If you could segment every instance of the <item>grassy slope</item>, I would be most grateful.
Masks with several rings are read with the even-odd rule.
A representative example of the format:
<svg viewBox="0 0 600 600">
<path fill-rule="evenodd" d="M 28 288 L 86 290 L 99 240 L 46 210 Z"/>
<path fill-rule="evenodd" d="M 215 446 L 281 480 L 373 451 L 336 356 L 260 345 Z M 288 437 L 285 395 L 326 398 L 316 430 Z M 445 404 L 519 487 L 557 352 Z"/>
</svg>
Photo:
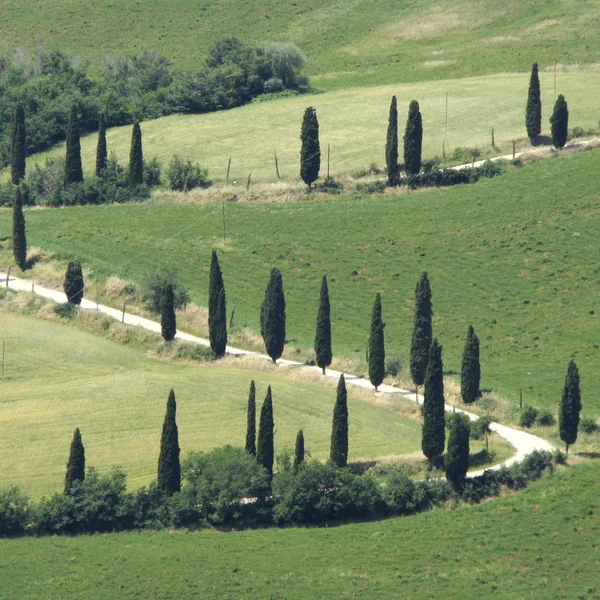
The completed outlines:
<svg viewBox="0 0 600 600">
<path fill-rule="evenodd" d="M 173 386 L 178 399 L 178 421 L 182 456 L 191 450 L 207 450 L 226 443 L 242 445 L 245 438 L 247 392 L 250 380 L 256 379 L 259 409 L 268 384 L 273 386 L 277 454 L 285 448 L 292 451 L 297 429 L 304 428 L 307 447 L 316 459 L 328 457 L 331 417 L 335 396 L 335 390 L 271 373 L 246 371 L 214 366 L 191 366 L 150 359 L 137 351 L 79 330 L 2 311 L 0 318 L 0 336 L 7 341 L 6 376 L 1 384 L 0 413 L 0 488 L 15 484 L 36 495 L 59 490 L 62 486 L 69 445 L 75 427 L 81 427 L 88 465 L 104 469 L 118 465 L 124 466 L 133 487 L 147 483 L 154 478 L 162 423 L 168 391 Z M 416 451 L 420 442 L 420 424 L 389 407 L 372 404 L 351 394 L 349 403 L 351 425 L 350 460 L 356 460 Z"/>
<path fill-rule="evenodd" d="M 318 86 L 333 88 L 359 84 L 447 78 L 526 69 L 537 59 L 544 67 L 557 60 L 562 64 L 590 63 L 600 60 L 594 24 L 600 13 L 600 2 L 596 0 L 506 0 L 500 3 L 489 0 L 414 0 L 407 2 L 376 0 L 366 3 L 360 0 L 306 0 L 299 2 L 272 0 L 144 0 L 137 2 L 122 0 L 106 3 L 89 0 L 38 0 L 35 11 L 18 0 L 4 0 L 0 36 L 5 44 L 23 45 L 25 40 L 32 44 L 40 37 L 60 48 L 89 57 L 97 69 L 103 55 L 108 52 L 136 52 L 148 48 L 156 48 L 178 67 L 198 67 L 214 39 L 234 35 L 258 44 L 268 41 L 295 41 L 310 57 L 307 70 Z"/>
<path fill-rule="evenodd" d="M 154 600 L 172 598 L 283 598 L 290 599 L 339 598 L 456 598 L 458 591 L 465 600 L 493 597 L 508 599 L 600 598 L 598 548 L 600 525 L 597 489 L 600 466 L 597 461 L 565 469 L 516 494 L 473 507 L 456 510 L 438 510 L 413 517 L 332 528 L 251 531 L 231 534 L 208 531 L 190 534 L 175 532 L 121 534 L 39 539 L 0 540 L 0 552 L 3 556 L 3 592 L 6 598 L 18 597 L 24 600 L 80 597 L 84 590 L 93 589 L 95 599 L 143 597 Z"/>
<path fill-rule="evenodd" d="M 406 365 L 412 325 L 414 283 L 423 269 L 429 272 L 433 286 L 434 330 L 443 345 L 446 369 L 458 371 L 467 324 L 474 323 L 482 344 L 483 387 L 499 391 L 516 401 L 521 387 L 525 402 L 554 410 L 559 399 L 569 358 L 576 358 L 582 375 L 584 414 L 595 417 L 600 410 L 597 325 L 600 275 L 596 260 L 599 216 L 596 178 L 599 150 L 582 154 L 547 160 L 477 184 L 400 196 L 338 197 L 331 200 L 278 204 L 242 203 L 226 206 L 228 240 L 224 249 L 221 237 L 221 207 L 213 205 L 135 205 L 69 208 L 58 210 L 29 210 L 26 214 L 29 242 L 65 256 L 77 257 L 87 265 L 139 281 L 160 264 L 178 265 L 181 279 L 197 302 L 205 304 L 210 249 L 219 248 L 227 288 L 229 312 L 235 306 L 235 322 L 258 329 L 259 308 L 271 265 L 282 268 L 287 301 L 288 339 L 309 350 L 312 346 L 319 285 L 322 273 L 328 273 L 332 306 L 334 355 L 363 360 L 374 292 L 382 291 L 388 355 L 399 354 Z M 0 236 L 11 235 L 11 215 L 7 210 L 0 212 Z"/>
<path fill-rule="evenodd" d="M 232 158 L 230 180 L 244 186 L 250 172 L 254 181 L 276 181 L 273 152 L 277 151 L 281 177 L 292 180 L 299 180 L 300 125 L 305 106 L 314 105 L 318 113 L 322 154 L 321 174 L 325 176 L 327 143 L 331 145 L 332 174 L 346 173 L 366 167 L 373 162 L 384 166 L 384 149 L 390 99 L 395 93 L 399 101 L 401 142 L 409 101 L 419 99 L 424 121 L 424 157 L 441 156 L 443 143 L 448 154 L 458 147 L 472 146 L 491 151 L 491 128 L 495 129 L 496 154 L 512 151 L 511 140 L 525 137 L 524 112 L 529 73 L 444 81 L 353 89 L 308 97 L 299 97 L 256 104 L 229 111 L 200 115 L 175 115 L 142 124 L 145 158 L 158 157 L 166 167 L 173 153 L 188 157 L 208 167 L 210 177 L 217 182 L 225 182 L 228 159 Z M 565 95 L 569 104 L 571 127 L 595 128 L 598 124 L 597 96 L 600 92 L 600 75 L 588 73 L 564 73 L 558 77 L 558 92 Z M 109 150 L 115 151 L 122 165 L 128 163 L 132 127 L 110 129 L 107 136 Z M 555 101 L 552 74 L 542 72 L 543 132 L 549 132 L 549 120 Z M 95 134 L 82 139 L 82 158 L 87 172 L 93 172 L 97 139 Z M 28 168 L 44 163 L 45 157 L 64 156 L 64 144 L 48 152 L 28 158 Z M 445 93 L 449 91 L 448 130 L 445 129 Z"/>
</svg>

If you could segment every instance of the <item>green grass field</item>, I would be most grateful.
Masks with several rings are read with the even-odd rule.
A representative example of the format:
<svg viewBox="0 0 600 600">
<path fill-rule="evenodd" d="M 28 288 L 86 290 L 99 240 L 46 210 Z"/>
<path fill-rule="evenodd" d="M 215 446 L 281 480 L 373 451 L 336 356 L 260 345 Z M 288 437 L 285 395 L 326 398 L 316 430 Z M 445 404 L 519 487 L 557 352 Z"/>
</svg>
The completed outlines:
<svg viewBox="0 0 600 600">
<path fill-rule="evenodd" d="M 267 598 L 294 599 L 337 598 L 398 598 L 475 599 L 495 597 L 506 599 L 545 599 L 600 598 L 598 543 L 600 524 L 597 488 L 600 466 L 597 461 L 563 469 L 518 493 L 469 508 L 438 510 L 411 517 L 328 528 L 249 531 L 240 533 L 200 532 L 135 533 L 36 539 L 0 540 L 0 554 L 3 558 L 1 597 L 27 600 L 74 599 L 91 594 L 98 600 L 118 598 L 177 599 Z"/>
<path fill-rule="evenodd" d="M 130 0 L 109 3 L 67 0 L 39 0 L 35 10 L 17 0 L 6 0 L 3 4 L 3 18 L 0 24 L 0 36 L 4 44 L 13 46 L 32 45 L 41 37 L 58 48 L 88 57 L 97 70 L 102 57 L 108 52 L 133 53 L 150 48 L 157 49 L 179 68 L 194 68 L 200 65 L 214 40 L 234 35 L 257 45 L 270 41 L 293 41 L 308 55 L 307 71 L 317 87 L 340 88 L 357 85 L 438 79 L 527 70 L 536 59 L 541 65 L 594 63 L 600 61 L 595 23 L 600 15 L 600 1 L 540 0 L 492 2 L 488 0 L 459 1 L 417 0 L 407 3 L 394 0 L 374 0 L 368 3 L 356 0 L 286 2 L 250 0 L 175 0 L 134 2 Z"/>
<path fill-rule="evenodd" d="M 182 456 L 192 450 L 208 450 L 227 443 L 242 446 L 245 438 L 247 394 L 251 378 L 257 383 L 257 406 L 261 405 L 268 385 L 272 385 L 276 428 L 276 454 L 286 449 L 292 452 L 297 429 L 304 428 L 307 448 L 315 459 L 328 458 L 335 390 L 275 373 L 239 370 L 229 367 L 176 364 L 147 357 L 138 350 L 126 347 L 73 327 L 18 315 L 2 310 L 0 317 L 0 335 L 6 342 L 6 378 L 1 382 L 0 415 L 0 489 L 16 484 L 35 497 L 62 489 L 69 447 L 75 427 L 81 427 L 88 465 L 104 470 L 119 465 L 125 469 L 132 488 L 150 482 L 155 476 L 161 430 L 169 388 L 174 387 L 178 402 L 178 421 Z M 383 405 L 351 391 L 349 401 L 350 427 L 350 461 L 417 452 L 420 447 L 420 424 L 418 419 L 401 413 L 399 401 Z M 498 440 L 495 444 L 502 457 L 510 455 L 510 447 Z"/>
<path fill-rule="evenodd" d="M 485 153 L 499 154 L 512 152 L 512 140 L 526 137 L 524 115 L 529 73 L 521 73 L 464 79 L 358 88 L 313 96 L 297 97 L 249 105 L 237 109 L 202 115 L 176 115 L 142 123 L 143 145 L 146 160 L 157 156 L 166 168 L 173 154 L 189 158 L 209 168 L 209 178 L 219 183 L 225 182 L 228 161 L 231 157 L 230 183 L 236 181 L 240 188 L 245 187 L 250 172 L 254 181 L 277 181 L 273 153 L 277 152 L 281 177 L 293 181 L 299 180 L 300 127 L 304 109 L 309 105 L 315 106 L 318 113 L 322 154 L 321 175 L 326 173 L 327 144 L 331 146 L 331 174 L 347 174 L 368 167 L 371 162 L 385 167 L 384 153 L 389 106 L 392 95 L 397 95 L 399 104 L 400 143 L 410 100 L 418 99 L 424 122 L 423 157 L 442 156 L 442 144 L 448 155 L 458 147 L 477 147 Z M 569 104 L 569 126 L 589 129 L 598 127 L 598 107 L 596 99 L 600 91 L 600 74 L 584 73 L 561 73 L 558 77 L 558 93 L 564 94 Z M 109 150 L 115 152 L 121 164 L 128 165 L 131 137 L 131 126 L 109 129 L 107 136 Z M 556 99 L 551 73 L 542 73 L 543 132 L 549 133 L 549 120 Z M 82 139 L 82 158 L 87 173 L 94 171 L 97 136 L 93 134 Z M 46 158 L 65 155 L 63 144 L 48 152 L 28 158 L 30 172 L 36 163 L 43 165 Z M 445 128 L 445 95 L 448 91 L 448 129 Z M 496 150 L 491 147 L 491 128 L 495 130 Z"/>
</svg>

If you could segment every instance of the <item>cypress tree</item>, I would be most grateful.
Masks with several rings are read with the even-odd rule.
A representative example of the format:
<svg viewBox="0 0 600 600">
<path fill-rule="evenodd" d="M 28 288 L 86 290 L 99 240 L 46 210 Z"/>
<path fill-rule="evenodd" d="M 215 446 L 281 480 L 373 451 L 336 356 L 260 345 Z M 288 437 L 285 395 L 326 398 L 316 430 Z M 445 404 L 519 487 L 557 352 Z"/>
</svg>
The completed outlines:
<svg viewBox="0 0 600 600">
<path fill-rule="evenodd" d="M 417 387 L 424 384 L 426 372 L 429 359 L 429 354 L 432 338 L 432 317 L 431 290 L 428 278 L 427 273 L 423 272 L 416 286 L 415 293 L 415 305 L 414 322 L 410 354 L 410 369 L 412 381 Z"/>
<path fill-rule="evenodd" d="M 464 403 L 472 403 L 480 396 L 480 378 L 481 376 L 479 354 L 479 341 L 472 326 L 469 326 L 463 352 L 461 371 L 461 395 Z"/>
<path fill-rule="evenodd" d="M 404 138 L 404 160 L 406 173 L 410 177 L 418 175 L 421 166 L 422 144 L 423 131 L 422 120 L 418 102 L 414 100 L 410 103 Z"/>
<path fill-rule="evenodd" d="M 169 393 L 165 417 L 163 425 L 158 466 L 158 487 L 166 493 L 171 494 L 180 491 L 181 487 L 180 456 L 180 451 L 178 439 L 178 428 L 176 422 L 176 403 L 174 391 L 172 388 Z"/>
<path fill-rule="evenodd" d="M 280 270 L 276 268 L 272 268 L 261 307 L 260 322 L 262 335 L 267 353 L 275 364 L 282 354 L 285 343 L 285 327 L 286 323 L 285 306 L 285 301 L 283 289 L 282 276 Z"/>
<path fill-rule="evenodd" d="M 143 162 L 142 139 L 141 129 L 138 121 L 135 121 L 133 125 L 131 142 L 129 168 L 129 180 L 131 185 L 134 186 L 142 184 L 143 182 L 144 167 Z"/>
<path fill-rule="evenodd" d="M 211 258 L 209 285 L 209 310 L 208 321 L 210 345 L 216 356 L 219 358 L 225 355 L 227 342 L 227 329 L 226 300 L 224 284 L 222 274 L 218 260 L 217 254 L 213 250 Z"/>
<path fill-rule="evenodd" d="M 173 284 L 167 284 L 163 289 L 161 300 L 161 331 L 163 339 L 167 342 L 170 342 L 174 340 L 176 333 L 176 318 L 174 304 L 174 299 Z"/>
<path fill-rule="evenodd" d="M 338 467 L 343 467 L 347 465 L 348 449 L 348 421 L 347 392 L 343 373 L 340 377 L 337 388 L 336 402 L 334 407 L 332 427 L 330 454 L 330 458 L 333 464 Z"/>
<path fill-rule="evenodd" d="M 81 182 L 83 181 L 83 175 L 81 158 L 80 136 L 77 108 L 74 104 L 71 109 L 68 125 L 66 141 L 65 176 L 65 185 Z"/>
<path fill-rule="evenodd" d="M 368 349 L 369 353 L 368 360 L 369 378 L 376 391 L 383 380 L 385 373 L 385 358 L 384 329 L 385 325 L 382 321 L 382 317 L 381 296 L 378 292 L 373 305 Z"/>
<path fill-rule="evenodd" d="M 105 119 L 104 114 L 101 113 L 99 121 L 98 135 L 96 155 L 96 176 L 100 178 L 107 164 L 107 153 L 106 130 Z"/>
<path fill-rule="evenodd" d="M 386 160 L 388 186 L 396 186 L 398 183 L 398 120 L 397 101 L 396 96 L 393 96 L 390 104 L 385 154 Z"/>
<path fill-rule="evenodd" d="M 271 477 L 273 473 L 274 451 L 274 426 L 271 388 L 269 385 L 266 397 L 261 409 L 257 447 L 257 462 L 265 468 Z"/>
<path fill-rule="evenodd" d="M 293 466 L 294 471 L 296 471 L 301 463 L 304 462 L 305 456 L 304 438 L 302 429 L 300 429 L 297 434 L 295 446 L 295 452 Z"/>
<path fill-rule="evenodd" d="M 76 428 L 74 434 L 70 448 L 69 460 L 68 460 L 66 473 L 64 493 L 69 494 L 74 484 L 78 481 L 82 482 L 85 478 L 85 452 L 79 428 Z"/>
<path fill-rule="evenodd" d="M 527 134 L 532 144 L 534 144 L 537 137 L 541 132 L 541 123 L 542 111 L 540 85 L 538 70 L 538 64 L 537 62 L 532 65 L 526 108 L 526 114 L 525 118 Z"/>
<path fill-rule="evenodd" d="M 445 439 L 444 385 L 443 380 L 442 348 L 435 338 L 431 346 L 425 381 L 423 409 L 422 444 L 423 454 L 431 461 L 435 458 L 442 455 L 444 451 Z"/>
<path fill-rule="evenodd" d="M 23 212 L 21 193 L 20 186 L 16 186 L 15 198 L 13 206 L 13 256 L 18 267 L 23 271 L 27 269 L 27 244 L 25 226 L 25 220 Z"/>
<path fill-rule="evenodd" d="M 84 280 L 80 261 L 70 261 L 68 264 L 63 285 L 63 287 L 68 303 L 76 305 L 80 305 L 84 294 Z"/>
<path fill-rule="evenodd" d="M 469 458 L 470 448 L 469 444 L 470 432 L 470 422 L 467 416 L 456 412 L 452 417 L 450 424 L 448 442 L 445 458 L 445 470 L 446 478 L 455 490 L 461 490 L 465 484 L 469 463 Z"/>
<path fill-rule="evenodd" d="M 12 122 L 11 135 L 11 180 L 14 185 L 19 185 L 20 181 L 25 177 L 26 165 L 26 140 L 25 115 L 24 106 L 19 102 L 15 108 Z"/>
<path fill-rule="evenodd" d="M 301 130 L 301 149 L 300 158 L 301 162 L 300 169 L 300 174 L 302 179 L 307 185 L 310 191 L 313 183 L 318 177 L 320 166 L 319 124 L 317 118 L 316 111 L 312 106 L 305 109 Z"/>
<path fill-rule="evenodd" d="M 316 363 L 321 368 L 324 375 L 327 367 L 331 364 L 332 360 L 331 333 L 330 304 L 328 291 L 327 278 L 323 275 L 320 291 L 320 295 L 314 348 L 316 355 Z"/>
<path fill-rule="evenodd" d="M 251 380 L 247 410 L 247 426 L 245 448 L 247 453 L 256 456 L 256 389 L 254 380 Z"/>
<path fill-rule="evenodd" d="M 554 147 L 561 150 L 565 145 L 567 141 L 568 131 L 568 105 L 563 95 L 559 95 L 555 104 L 553 113 L 550 119 L 551 127 L 551 134 Z"/>
<path fill-rule="evenodd" d="M 580 377 L 575 363 L 572 359 L 568 366 L 559 412 L 559 428 L 561 440 L 566 443 L 566 451 L 568 454 L 569 445 L 576 442 L 580 417 L 580 412 L 582 408 L 580 386 Z"/>
</svg>

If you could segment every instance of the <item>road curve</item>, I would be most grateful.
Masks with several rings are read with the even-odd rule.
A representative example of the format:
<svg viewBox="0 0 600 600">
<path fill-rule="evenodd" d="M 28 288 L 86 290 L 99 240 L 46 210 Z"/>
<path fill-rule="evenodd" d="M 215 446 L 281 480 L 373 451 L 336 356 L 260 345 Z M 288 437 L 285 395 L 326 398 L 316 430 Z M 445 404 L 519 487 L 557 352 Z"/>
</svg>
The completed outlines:
<svg viewBox="0 0 600 600">
<path fill-rule="evenodd" d="M 519 430 L 497 423 L 491 423 L 490 428 L 514 447 L 516 452 L 513 456 L 502 463 L 488 469 L 497 469 L 520 461 L 529 454 L 536 450 L 554 451 L 555 447 L 547 441 L 524 431 Z M 13 277 L 6 283 L 7 277 L 6 273 L 0 273 L 0 284 L 16 291 L 32 292 L 40 296 L 58 303 L 66 302 L 66 298 L 63 292 L 36 285 L 32 281 Z M 125 312 L 124 317 L 124 322 L 129 325 L 137 326 L 161 334 L 161 326 L 158 322 Z M 99 304 L 84 298 L 81 304 L 81 308 L 100 312 L 121 321 L 124 313 L 120 310 Z M 391 395 L 398 395 L 418 403 L 423 403 L 423 396 L 410 391 L 383 384 L 379 386 L 379 393 Z M 374 389 L 367 379 L 350 374 L 345 374 L 346 384 L 368 389 Z M 209 340 L 178 331 L 176 339 L 205 346 L 210 346 Z M 254 355 L 270 361 L 268 356 L 233 347 L 227 345 L 227 353 L 235 356 Z M 320 373 L 321 369 L 294 361 L 280 359 L 277 364 L 299 367 L 309 370 L 313 370 Z M 466 415 L 473 421 L 478 419 L 477 415 L 446 404 L 445 408 L 446 412 L 460 412 Z M 325 376 L 339 379 L 341 372 L 328 369 Z M 473 477 L 482 474 L 484 470 L 469 472 L 468 476 Z"/>
</svg>

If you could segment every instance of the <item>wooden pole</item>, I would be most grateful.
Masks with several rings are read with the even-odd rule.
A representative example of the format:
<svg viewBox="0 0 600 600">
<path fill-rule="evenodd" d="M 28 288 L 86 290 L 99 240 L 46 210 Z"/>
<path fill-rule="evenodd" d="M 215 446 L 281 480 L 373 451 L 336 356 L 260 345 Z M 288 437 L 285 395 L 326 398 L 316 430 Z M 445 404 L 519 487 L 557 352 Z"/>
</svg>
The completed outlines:
<svg viewBox="0 0 600 600">
<path fill-rule="evenodd" d="M 512 144 L 513 151 L 512 153 L 513 157 L 513 161 L 515 159 L 516 151 L 516 142 L 513 141 Z"/>
<path fill-rule="evenodd" d="M 522 394 L 522 389 L 520 389 L 519 392 L 519 405 L 520 411 L 522 408 L 523 401 Z"/>
<path fill-rule="evenodd" d="M 122 323 L 124 323 L 125 313 L 126 304 L 126 300 L 125 299 L 123 303 L 122 316 Z"/>
<path fill-rule="evenodd" d="M 230 156 L 228 163 L 226 177 L 226 184 L 228 184 L 229 180 L 230 170 L 231 162 L 231 158 Z"/>
<path fill-rule="evenodd" d="M 445 147 L 445 141 L 443 141 L 442 151 L 442 155 L 444 159 L 446 158 Z"/>
<path fill-rule="evenodd" d="M 6 277 L 6 288 L 8 288 L 9 284 L 10 273 L 12 268 L 12 266 L 9 266 Z"/>
<path fill-rule="evenodd" d="M 275 149 L 274 152 L 275 166 L 277 178 L 280 179 L 280 174 L 278 166 L 278 159 Z"/>
<path fill-rule="evenodd" d="M 247 184 L 246 188 L 248 191 L 250 186 L 251 180 L 251 171 L 248 176 Z"/>
<path fill-rule="evenodd" d="M 231 329 L 232 328 L 235 311 L 235 307 L 233 307 L 229 323 L 229 329 Z"/>
</svg>

